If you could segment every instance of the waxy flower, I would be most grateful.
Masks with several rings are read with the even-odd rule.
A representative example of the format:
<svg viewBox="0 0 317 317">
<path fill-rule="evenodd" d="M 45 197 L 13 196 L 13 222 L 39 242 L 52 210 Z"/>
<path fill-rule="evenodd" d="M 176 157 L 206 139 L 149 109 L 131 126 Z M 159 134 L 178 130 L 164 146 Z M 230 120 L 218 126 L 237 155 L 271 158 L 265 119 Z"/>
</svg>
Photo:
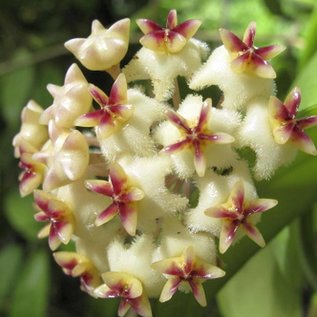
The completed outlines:
<svg viewBox="0 0 317 317">
<path fill-rule="evenodd" d="M 53 104 L 43 112 L 40 118 L 40 122 L 47 125 L 49 121 L 53 119 L 58 126 L 68 128 L 73 127 L 75 120 L 81 115 L 89 111 L 91 106 L 92 99 L 88 90 L 88 83 L 86 79 L 77 64 L 72 64 L 69 68 L 65 76 L 64 85 L 62 86 L 58 86 L 50 84 L 46 87 L 50 93 L 54 98 Z"/>
<path fill-rule="evenodd" d="M 87 68 L 91 70 L 98 70 L 103 71 L 108 70 L 112 67 L 120 63 L 127 51 L 128 47 L 129 38 L 130 20 L 126 18 L 118 21 L 107 30 L 97 19 L 92 22 L 91 35 L 87 38 L 78 38 L 69 40 L 65 43 L 65 47 L 74 54 L 77 59 Z"/>
<path fill-rule="evenodd" d="M 219 249 L 221 253 L 224 253 L 237 238 L 238 229 L 242 229 L 255 243 L 264 248 L 265 242 L 262 235 L 254 225 L 252 219 L 254 215 L 261 213 L 270 209 L 277 205 L 277 201 L 273 199 L 257 199 L 249 201 L 246 199 L 244 186 L 242 181 L 238 181 L 234 186 L 226 203 L 208 209 L 204 212 L 208 216 L 222 219 L 223 221 L 222 227 L 219 240 Z"/>
<path fill-rule="evenodd" d="M 19 179 L 20 182 L 19 187 L 20 193 L 22 197 L 26 196 L 33 192 L 33 190 L 40 186 L 42 183 L 44 178 L 46 167 L 43 163 L 33 158 L 33 153 L 23 152 L 20 159 L 19 166 L 24 171 L 20 174 Z"/>
<path fill-rule="evenodd" d="M 176 10 L 171 10 L 167 17 L 166 27 L 162 27 L 155 22 L 151 20 L 147 19 L 140 19 L 136 21 L 141 30 L 145 35 L 140 39 L 140 43 L 145 47 L 152 50 L 157 52 L 170 53 L 177 53 L 182 50 L 190 38 L 194 36 L 201 24 L 201 21 L 192 19 L 193 20 L 188 20 L 178 25 L 177 22 L 177 14 Z"/>
<path fill-rule="evenodd" d="M 85 136 L 77 130 L 70 130 L 57 127 L 53 120 L 50 120 L 48 128 L 49 129 L 50 141 L 43 147 L 42 151 L 36 154 L 36 157 L 47 165 L 47 172 L 43 184 L 43 190 L 51 190 L 80 179 L 85 173 L 87 169 L 89 161 L 89 148 Z"/>
<path fill-rule="evenodd" d="M 270 97 L 269 105 L 270 121 L 274 138 L 277 144 L 285 144 L 289 142 L 295 145 L 299 149 L 308 154 L 317 155 L 317 151 L 313 142 L 310 138 L 304 131 L 304 129 L 311 127 L 317 124 L 317 116 L 312 116 L 300 119 L 296 119 L 296 116 L 301 99 L 300 91 L 296 86 L 285 99 L 284 103 L 274 96 Z"/>
<path fill-rule="evenodd" d="M 46 192 L 39 190 L 34 190 L 34 198 L 36 206 L 39 211 L 34 217 L 36 221 L 45 222 L 50 222 L 38 234 L 39 238 L 49 237 L 48 240 L 50 248 L 54 251 L 58 248 L 61 243 L 66 244 L 70 241 L 73 233 L 74 227 L 74 221 L 73 217 L 72 212 L 66 203 L 57 199 L 56 197 Z"/>
<path fill-rule="evenodd" d="M 166 146 L 163 150 L 164 153 L 173 153 L 188 148 L 192 150 L 194 157 L 194 163 L 196 171 L 199 176 L 204 176 L 206 168 L 206 160 L 203 149 L 208 143 L 221 144 L 233 143 L 234 138 L 228 134 L 220 132 L 213 133 L 207 125 L 211 111 L 211 99 L 207 98 L 203 104 L 197 122 L 194 124 L 177 113 L 173 111 L 167 111 L 167 119 L 174 125 L 175 125 L 180 132 L 181 138 L 179 142 Z"/>
<path fill-rule="evenodd" d="M 99 274 L 99 273 L 93 264 L 86 256 L 79 254 L 75 252 L 70 252 L 63 251 L 59 252 L 56 252 L 53 254 L 54 258 L 58 265 L 62 267 L 64 273 L 73 277 L 80 277 L 81 285 L 81 289 L 86 292 L 94 296 L 93 292 L 95 288 L 101 284 L 101 280 Z"/>
<path fill-rule="evenodd" d="M 97 297 L 104 298 L 115 298 L 120 297 L 121 299 L 118 310 L 118 316 L 122 317 L 126 314 L 130 307 L 135 311 L 138 315 L 146 317 L 151 317 L 152 315 L 150 304 L 148 299 L 144 292 L 142 284 L 138 279 L 131 275 L 127 273 L 121 272 L 107 272 L 102 274 L 102 277 L 105 283 L 98 287 L 94 292 Z"/>
<path fill-rule="evenodd" d="M 191 245 L 184 250 L 182 255 L 178 257 L 167 258 L 152 264 L 152 268 L 168 276 L 168 280 L 164 286 L 159 300 L 162 302 L 168 301 L 176 292 L 183 282 L 188 284 L 197 302 L 202 306 L 206 306 L 206 298 L 202 283 L 206 280 L 219 278 L 225 275 L 225 272 L 219 268 L 206 262 L 195 255 L 194 248 Z"/>
<path fill-rule="evenodd" d="M 20 131 L 13 139 L 13 145 L 15 148 L 15 157 L 20 157 L 21 153 L 20 152 L 20 146 L 26 143 L 31 146 L 34 147 L 34 151 L 39 150 L 48 138 L 47 127 L 39 123 L 40 116 L 42 115 L 43 111 L 42 107 L 41 107 L 34 101 L 31 99 L 23 109 L 21 115 L 21 119 L 22 123 Z"/>
<path fill-rule="evenodd" d="M 168 15 L 167 24 L 165 28 L 150 20 L 146 19 L 141 19 L 136 21 L 144 34 L 140 41 L 143 46 L 123 69 L 128 82 L 139 80 L 143 80 L 150 79 L 152 82 L 155 99 L 159 101 L 166 101 L 172 97 L 176 88 L 177 76 L 184 77 L 189 80 L 195 71 L 200 68 L 203 60 L 206 59 L 209 49 L 207 44 L 191 37 L 195 34 L 201 23 L 197 20 L 189 20 L 181 24 L 177 25 L 177 15 L 175 10 L 171 10 Z"/>
<path fill-rule="evenodd" d="M 259 48 L 254 46 L 254 41 L 256 30 L 256 26 L 255 22 L 251 22 L 245 32 L 242 40 L 238 38 L 235 34 L 225 29 L 220 29 L 220 36 L 225 47 L 232 55 L 233 59 L 231 63 L 232 68 L 239 73 L 244 72 L 253 73 L 260 77 L 267 78 L 275 78 L 276 74 L 272 66 L 266 61 L 278 55 L 285 49 L 284 46 L 278 45 L 272 45 Z"/>
<path fill-rule="evenodd" d="M 109 97 L 104 92 L 94 85 L 90 85 L 89 91 L 96 102 L 97 102 L 101 109 L 82 115 L 76 122 L 76 126 L 89 127 L 96 127 L 96 133 L 98 137 L 102 139 L 108 137 L 118 129 L 123 127 L 123 126 L 130 118 L 133 112 L 133 108 L 132 105 L 127 104 L 127 83 L 124 75 L 120 74 L 112 86 Z"/>
<path fill-rule="evenodd" d="M 143 191 L 132 185 L 130 180 L 122 168 L 118 163 L 114 163 L 110 168 L 109 173 L 109 182 L 101 180 L 92 180 L 86 181 L 86 187 L 90 190 L 106 196 L 111 197 L 113 202 L 103 211 L 99 215 L 96 220 L 95 224 L 99 226 L 109 221 L 118 214 L 123 226 L 128 233 L 133 236 L 136 232 L 137 222 L 137 213 L 138 211 L 136 202 L 143 199 L 144 195 Z"/>
</svg>

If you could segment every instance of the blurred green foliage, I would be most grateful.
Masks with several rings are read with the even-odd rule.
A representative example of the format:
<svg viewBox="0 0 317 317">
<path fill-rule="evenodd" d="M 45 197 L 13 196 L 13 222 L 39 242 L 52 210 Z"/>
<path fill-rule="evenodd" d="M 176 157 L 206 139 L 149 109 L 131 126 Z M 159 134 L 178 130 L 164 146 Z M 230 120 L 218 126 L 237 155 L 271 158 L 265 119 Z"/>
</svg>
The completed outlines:
<svg viewBox="0 0 317 317">
<path fill-rule="evenodd" d="M 116 315 L 117 301 L 96 300 L 80 292 L 78 281 L 64 276 L 52 260 L 46 241 L 38 241 L 36 236 L 40 226 L 33 219 L 32 197 L 19 198 L 17 181 L 18 175 L 17 160 L 13 158 L 12 139 L 19 129 L 21 108 L 32 98 L 44 107 L 50 106 L 52 100 L 46 89 L 48 83 L 62 85 L 65 71 L 74 60 L 63 47 L 63 43 L 70 38 L 88 36 L 92 19 L 98 19 L 106 26 L 127 15 L 132 19 L 145 17 L 164 23 L 167 13 L 171 8 L 171 0 L 66 0 L 62 1 L 40 0 L 2 0 L 0 6 L 0 154 L 0 192 L 1 207 L 0 220 L 0 316 L 19 317 L 25 316 L 40 317 L 111 317 Z M 293 165 L 283 170 L 269 183 L 261 184 L 262 193 L 270 192 L 282 199 L 282 213 L 291 213 L 286 217 L 264 217 L 264 224 L 267 220 L 266 238 L 271 239 L 280 229 L 284 228 L 268 247 L 251 258 L 257 249 L 244 242 L 237 246 L 237 250 L 228 255 L 228 281 L 216 298 L 214 292 L 223 285 L 217 285 L 208 292 L 210 305 L 205 309 L 200 308 L 196 303 L 180 295 L 165 305 L 153 301 L 154 316 L 265 317 L 316 317 L 317 269 L 316 231 L 317 225 L 314 206 L 317 187 L 317 160 L 300 155 Z M 282 98 L 295 82 L 302 89 L 303 95 L 302 107 L 314 112 L 309 106 L 317 103 L 317 8 L 314 0 L 255 0 L 251 1 L 233 0 L 173 0 L 173 8 L 177 9 L 180 22 L 189 18 L 197 18 L 203 21 L 197 37 L 207 42 L 212 48 L 219 44 L 218 27 L 227 27 L 241 35 L 250 21 L 257 21 L 258 44 L 284 43 L 289 49 L 273 62 L 278 74 L 277 82 L 278 94 Z M 133 22 L 131 52 L 137 51 L 140 33 Z M 291 190 L 303 195 L 299 197 L 289 197 Z M 93 74 L 87 74 L 89 79 L 100 80 Z M 291 207 L 293 199 L 302 200 Z M 316 143 L 316 131 L 311 131 Z M 248 264 L 240 268 L 248 260 Z"/>
</svg>

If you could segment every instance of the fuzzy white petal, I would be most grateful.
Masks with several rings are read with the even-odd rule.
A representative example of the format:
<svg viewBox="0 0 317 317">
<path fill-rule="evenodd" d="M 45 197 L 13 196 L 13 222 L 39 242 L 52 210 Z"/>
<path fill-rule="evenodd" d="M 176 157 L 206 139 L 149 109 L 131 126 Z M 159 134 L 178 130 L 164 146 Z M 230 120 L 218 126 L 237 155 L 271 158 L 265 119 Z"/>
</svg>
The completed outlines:
<svg viewBox="0 0 317 317">
<path fill-rule="evenodd" d="M 170 213 L 174 214 L 185 209 L 188 203 L 187 198 L 172 193 L 165 187 L 165 178 L 171 171 L 170 162 L 169 158 L 165 157 L 154 156 L 147 158 L 132 158 L 126 157 L 119 160 L 120 165 L 124 168 L 125 172 L 129 175 L 137 187 L 141 189 L 144 193 L 144 198 L 138 202 L 138 229 L 144 232 L 152 232 L 157 230 L 159 219 Z"/>
<path fill-rule="evenodd" d="M 103 153 L 107 160 L 113 162 L 116 158 L 116 157 L 122 153 L 131 153 L 132 155 L 149 156 L 155 154 L 155 145 L 150 135 L 150 128 L 154 122 L 163 118 L 165 106 L 153 99 L 146 96 L 137 89 L 128 89 L 128 104 L 132 105 L 134 110 L 132 116 L 129 120 L 128 123 L 118 130 L 111 136 L 104 139 L 100 138 L 99 140 Z"/>
<path fill-rule="evenodd" d="M 178 76 L 182 76 L 189 80 L 194 71 L 195 71 L 201 66 L 201 62 L 205 58 L 208 51 L 208 46 L 204 43 L 194 39 L 190 39 L 184 48 L 179 52 L 175 54 L 164 54 L 155 52 L 144 47 L 140 49 L 130 63 L 123 70 L 127 78 L 128 82 L 133 81 L 147 79 L 151 79 L 152 81 L 155 96 L 159 101 L 167 100 L 172 96 L 174 89 L 174 79 Z"/>
<path fill-rule="evenodd" d="M 193 246 L 195 251 L 196 255 L 205 261 L 211 263 L 215 263 L 216 261 L 217 253 L 215 243 L 212 237 L 208 235 L 201 233 L 196 233 L 194 234 L 176 218 L 167 217 L 164 222 L 162 226 L 162 234 L 160 246 L 156 251 L 155 256 L 155 262 L 166 258 L 180 256 L 189 246 Z"/>
<path fill-rule="evenodd" d="M 138 236 L 130 245 L 124 245 L 123 241 L 119 239 L 115 239 L 109 246 L 107 250 L 107 254 L 109 261 L 109 266 L 111 271 L 124 272 L 132 275 L 140 280 L 144 287 L 146 294 L 150 297 L 158 297 L 165 281 L 161 274 L 155 271 L 151 268 L 151 264 L 153 261 L 152 257 L 155 247 L 153 243 L 153 237 L 147 235 Z"/>
<path fill-rule="evenodd" d="M 197 186 L 200 191 L 199 202 L 196 208 L 191 209 L 186 218 L 186 223 L 193 232 L 199 232 L 201 231 L 208 232 L 218 237 L 219 235 L 222 224 L 220 219 L 207 216 L 204 212 L 209 208 L 214 207 L 227 201 L 232 189 L 237 182 L 242 179 L 246 192 L 245 196 L 249 199 L 254 199 L 257 197 L 256 190 L 253 184 L 247 162 L 241 161 L 232 166 L 232 172 L 227 176 L 219 175 L 212 171 L 209 171 L 206 176 L 197 180 Z"/>
<path fill-rule="evenodd" d="M 241 73 L 236 73 L 231 67 L 231 59 L 230 55 L 223 45 L 217 48 L 216 48 L 203 66 L 194 74 L 190 83 L 190 88 L 196 90 L 197 90 L 214 85 L 218 85 L 224 94 L 224 100 L 222 104 L 223 108 L 237 109 L 241 109 L 245 108 L 247 103 L 254 98 L 262 96 L 267 97 L 274 94 L 275 86 L 274 81 L 270 79 L 261 78 L 253 75 Z"/>
<path fill-rule="evenodd" d="M 239 136 L 242 146 L 247 146 L 253 149 L 256 154 L 256 163 L 254 169 L 255 176 L 258 180 L 265 179 L 269 179 L 280 166 L 288 164 L 294 159 L 297 151 L 289 144 L 280 145 L 276 143 L 273 137 L 269 120 L 268 107 L 267 109 L 268 99 L 259 99 L 249 104 L 248 109 L 240 130 Z"/>
</svg>

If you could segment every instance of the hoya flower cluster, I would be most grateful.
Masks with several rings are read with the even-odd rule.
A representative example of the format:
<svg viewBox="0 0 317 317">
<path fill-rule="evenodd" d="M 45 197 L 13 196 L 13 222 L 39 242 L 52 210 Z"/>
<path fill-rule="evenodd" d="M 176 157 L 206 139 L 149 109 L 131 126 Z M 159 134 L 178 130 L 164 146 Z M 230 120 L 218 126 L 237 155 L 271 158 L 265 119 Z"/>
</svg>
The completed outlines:
<svg viewBox="0 0 317 317">
<path fill-rule="evenodd" d="M 98 87 L 88 81 L 77 64 L 71 65 L 66 74 L 64 85 L 49 84 L 47 88 L 53 99 L 52 104 L 44 110 L 34 101 L 30 101 L 22 111 L 22 128 L 13 141 L 16 156 L 21 161 L 20 191 L 22 196 L 33 194 L 35 203 L 35 219 L 46 224 L 39 234 L 40 238 L 46 237 L 55 259 L 66 274 L 79 278 L 82 289 L 94 297 L 103 298 L 121 297 L 118 315 L 123 317 L 130 307 L 139 315 L 147 317 L 152 316 L 149 298 L 158 298 L 162 302 L 168 301 L 178 291 L 191 292 L 201 306 L 207 305 L 203 285 L 205 281 L 223 277 L 225 273 L 217 264 L 218 252 L 223 253 L 245 234 L 262 248 L 266 244 L 256 225 L 262 213 L 277 205 L 277 200 L 258 197 L 253 179 L 269 179 L 279 167 L 290 162 L 299 150 L 316 156 L 316 147 L 303 130 L 317 123 L 317 117 L 296 119 L 296 115 L 300 101 L 300 90 L 294 87 L 284 102 L 275 97 L 275 72 L 269 60 L 283 51 L 283 46 L 273 45 L 259 48 L 255 46 L 255 23 L 250 23 L 242 39 L 225 29 L 220 29 L 220 37 L 223 43 L 210 54 L 207 44 L 193 38 L 202 22 L 191 20 L 178 24 L 176 10 L 170 10 L 165 27 L 147 19 L 138 20 L 137 24 L 144 34 L 140 41 L 142 47 L 127 65 L 120 69 L 120 63 L 128 50 L 130 19 L 122 19 L 106 30 L 98 20 L 93 22 L 91 35 L 87 38 L 69 40 L 65 45 L 88 70 L 108 72 L 113 78 L 112 87 Z M 213 85 L 218 86 L 224 95 L 217 104 L 210 98 L 201 97 L 200 90 Z M 177 82 L 178 77 L 185 77 L 191 92 L 181 101 Z M 239 154 L 247 146 L 257 154 L 254 167 Z M 59 251 L 60 245 L 74 241 L 74 251 Z M 153 90 L 149 92 L 141 84 L 150 80 Z"/>
</svg>

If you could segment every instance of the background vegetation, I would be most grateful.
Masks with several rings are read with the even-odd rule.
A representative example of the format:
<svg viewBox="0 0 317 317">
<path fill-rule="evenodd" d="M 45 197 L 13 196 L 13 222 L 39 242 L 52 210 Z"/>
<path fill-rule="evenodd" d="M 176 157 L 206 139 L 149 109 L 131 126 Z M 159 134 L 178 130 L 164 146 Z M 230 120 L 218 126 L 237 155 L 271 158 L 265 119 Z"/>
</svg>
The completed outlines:
<svg viewBox="0 0 317 317">
<path fill-rule="evenodd" d="M 53 261 L 46 241 L 37 240 L 38 225 L 33 219 L 32 197 L 19 198 L 17 182 L 18 173 L 17 160 L 13 159 L 12 139 L 19 129 L 21 109 L 31 97 L 44 107 L 50 106 L 52 100 L 46 89 L 47 82 L 62 85 L 65 72 L 74 59 L 63 47 L 64 41 L 77 37 L 86 37 L 90 32 L 91 21 L 97 18 L 106 26 L 126 16 L 131 18 L 146 17 L 164 23 L 171 4 L 171 0 L 65 0 L 61 1 L 41 0 L 0 0 L 0 151 L 1 155 L 0 194 L 0 316 L 21 317 L 26 315 L 34 317 L 111 317 L 116 315 L 117 301 L 95 300 L 80 291 L 78 281 L 65 276 Z M 205 283 L 211 305 L 202 310 L 189 296 L 178 295 L 164 306 L 153 301 L 154 316 L 158 316 L 261 317 L 317 317 L 317 222 L 315 208 L 317 197 L 317 159 L 300 154 L 292 165 L 280 171 L 271 182 L 259 183 L 259 191 L 264 196 L 276 198 L 280 201 L 279 209 L 264 216 L 261 228 L 267 241 L 272 240 L 264 250 L 257 252 L 258 248 L 248 241 L 243 241 L 225 256 L 227 278 L 220 281 Z M 257 22 L 257 44 L 284 43 L 289 49 L 273 62 L 278 74 L 277 84 L 278 96 L 282 99 L 295 82 L 303 92 L 302 113 L 315 113 L 315 108 L 309 107 L 317 103 L 317 13 L 314 0 L 234 0 L 173 0 L 173 8 L 177 9 L 180 21 L 190 18 L 200 18 L 203 22 L 197 37 L 208 42 L 211 47 L 219 46 L 218 27 L 226 27 L 241 35 L 248 23 L 253 20 Z M 133 42 L 131 52 L 137 51 L 139 34 L 135 23 L 133 23 L 131 37 Z M 317 143 L 317 128 L 310 133 Z M 86 72 L 87 76 L 96 76 Z"/>
</svg>

